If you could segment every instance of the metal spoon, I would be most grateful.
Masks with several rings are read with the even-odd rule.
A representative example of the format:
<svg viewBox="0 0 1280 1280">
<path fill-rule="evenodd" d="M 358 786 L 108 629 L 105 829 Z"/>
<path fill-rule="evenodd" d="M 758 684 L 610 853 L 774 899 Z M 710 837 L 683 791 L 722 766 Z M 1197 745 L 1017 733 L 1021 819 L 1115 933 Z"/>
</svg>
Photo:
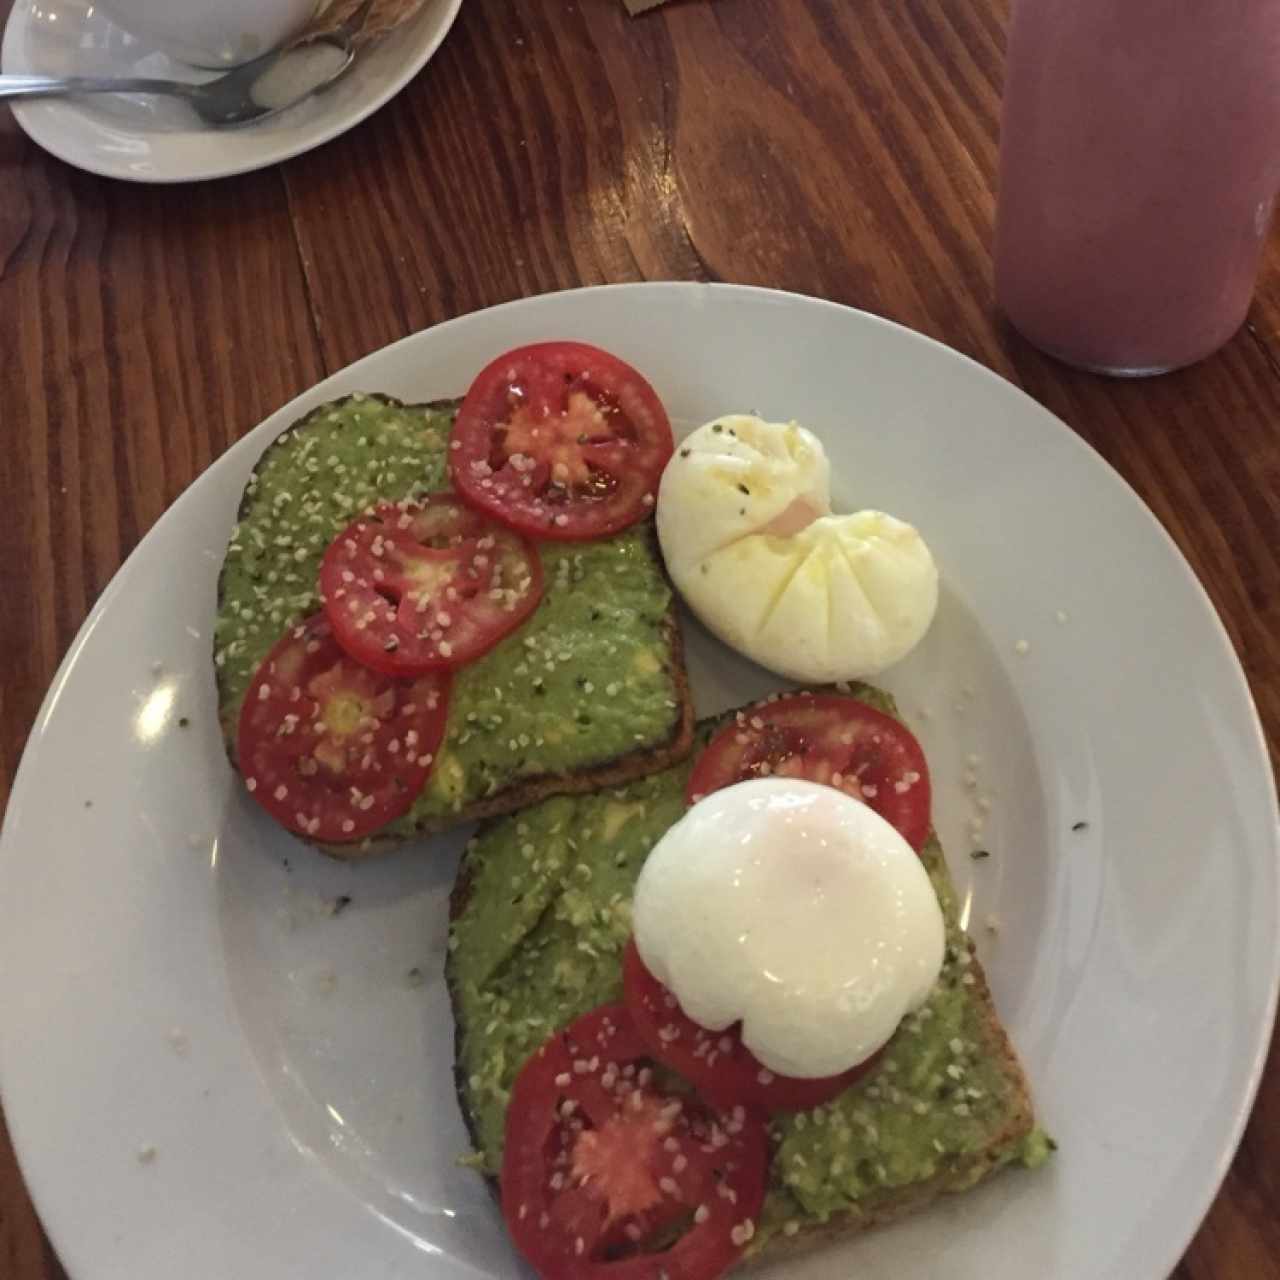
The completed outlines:
<svg viewBox="0 0 1280 1280">
<path fill-rule="evenodd" d="M 221 127 L 247 124 L 283 111 L 337 80 L 351 64 L 356 53 L 355 39 L 372 3 L 366 3 L 344 25 L 286 48 L 275 50 L 202 85 L 152 78 L 107 78 L 0 75 L 0 99 L 31 99 L 101 93 L 128 93 L 173 96 L 186 100 L 205 123 Z"/>
</svg>

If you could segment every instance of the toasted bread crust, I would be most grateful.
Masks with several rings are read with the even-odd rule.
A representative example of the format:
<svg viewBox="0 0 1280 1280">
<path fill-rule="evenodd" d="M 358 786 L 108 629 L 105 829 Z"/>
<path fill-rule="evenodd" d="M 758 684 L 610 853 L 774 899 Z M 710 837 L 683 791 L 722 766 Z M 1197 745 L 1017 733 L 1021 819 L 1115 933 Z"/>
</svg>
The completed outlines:
<svg viewBox="0 0 1280 1280">
<path fill-rule="evenodd" d="M 1010 1149 L 1031 1133 L 1035 1120 L 1026 1076 L 1006 1031 L 997 1014 L 985 973 L 969 940 L 971 963 L 966 971 L 974 975 L 973 997 L 986 1013 L 983 1028 L 983 1051 L 1000 1062 L 1013 1089 L 1005 1124 L 982 1151 L 976 1152 L 963 1163 L 919 1183 L 896 1191 L 863 1208 L 857 1208 L 834 1216 L 825 1223 L 805 1223 L 795 1235 L 775 1234 L 764 1247 L 744 1260 L 748 1266 L 758 1260 L 772 1261 L 784 1256 L 794 1256 L 851 1236 L 867 1228 L 893 1221 L 925 1207 L 942 1195 L 965 1190 L 990 1176 L 1007 1162 Z M 471 1119 L 467 1117 L 467 1128 L 471 1132 Z"/>
<path fill-rule="evenodd" d="M 582 794 L 617 786 L 662 771 L 683 760 L 691 750 L 694 728 L 693 704 L 683 657 L 683 641 L 673 599 L 662 624 L 668 654 L 666 668 L 676 686 L 674 699 L 679 705 L 676 725 L 665 743 L 640 749 L 572 773 L 544 774 L 525 777 L 453 814 L 418 826 L 413 835 L 382 837 L 375 836 L 358 844 L 316 844 L 317 848 L 335 858 L 353 861 L 383 853 L 410 840 L 479 820 L 505 815 L 556 795 Z"/>
<path fill-rule="evenodd" d="M 336 406 L 345 405 L 357 399 L 354 393 L 334 401 L 327 401 L 285 428 L 266 447 L 254 465 L 237 506 L 236 521 L 243 521 L 251 512 L 251 484 L 269 458 L 276 452 L 291 446 L 283 437 L 294 435 L 325 415 Z M 236 722 L 228 716 L 230 702 L 223 669 L 215 663 L 214 668 L 218 696 L 220 725 L 229 760 L 238 773 L 238 766 L 235 754 Z M 456 412 L 462 400 L 455 398 L 408 404 L 393 397 L 379 394 L 365 396 L 395 407 L 413 410 Z M 225 554 L 216 587 L 215 610 L 220 617 L 226 601 L 227 558 Z"/>
<path fill-rule="evenodd" d="M 896 1191 L 864 1206 L 857 1206 L 822 1223 L 806 1223 L 794 1234 L 777 1233 L 760 1249 L 744 1257 L 742 1266 L 804 1254 L 878 1225 L 889 1223 L 928 1206 L 940 1196 L 966 1190 L 991 1176 L 1006 1164 L 1011 1148 L 1031 1133 L 1035 1120 L 1026 1075 L 997 1013 L 987 979 L 970 939 L 971 972 L 974 977 L 973 997 L 986 1013 L 983 1029 L 983 1050 L 1000 1062 L 1014 1090 L 1005 1124 L 982 1151 L 930 1179 Z M 481 1146 L 468 1078 L 461 1066 L 464 1029 L 455 1018 L 454 1086 L 464 1124 L 474 1150 Z M 450 898 L 449 917 L 451 922 L 465 911 L 471 894 L 471 875 L 464 857 Z M 453 1009 L 460 1007 L 451 958 L 446 960 L 445 977 Z M 501 1199 L 498 1179 L 485 1173 L 485 1182 L 496 1200 Z"/>
<path fill-rule="evenodd" d="M 352 843 L 323 843 L 298 839 L 337 859 L 356 862 L 393 850 L 413 840 L 482 819 L 504 815 L 559 794 L 580 794 L 620 785 L 663 770 L 685 758 L 692 747 L 694 727 L 693 703 L 684 660 L 683 638 L 676 611 L 674 587 L 661 627 L 666 653 L 664 668 L 674 684 L 673 700 L 678 704 L 675 723 L 669 738 L 570 773 L 547 773 L 521 777 L 494 793 L 458 811 L 418 825 L 412 833 L 375 835 Z M 239 773 L 236 751 L 236 720 L 229 715 L 230 702 L 222 671 L 215 666 L 220 708 L 220 721 L 227 757 L 233 769 Z M 412 410 L 456 412 L 461 400 L 451 398 L 407 405 L 391 396 L 367 394 L 365 398 Z M 292 437 L 333 408 L 355 398 L 350 396 L 323 404 L 280 433 Z M 268 445 L 253 469 L 255 476 L 274 450 L 291 447 L 279 437 Z M 217 607 L 220 613 L 225 602 L 224 585 L 226 560 L 217 585 Z M 648 537 L 663 575 L 667 577 L 651 522 Z M 238 521 L 250 514 L 248 485 L 237 510 Z"/>
<path fill-rule="evenodd" d="M 1012 1089 L 1004 1124 L 984 1148 L 929 1179 L 895 1191 L 831 1217 L 828 1221 L 802 1223 L 794 1234 L 776 1233 L 759 1249 L 748 1254 L 740 1265 L 749 1267 L 758 1262 L 799 1255 L 852 1236 L 869 1227 L 887 1223 L 925 1207 L 940 1196 L 965 1190 L 988 1178 L 1006 1164 L 1017 1145 L 1031 1133 L 1034 1126 L 1033 1106 L 1025 1073 L 995 1007 L 988 981 L 971 939 L 966 939 L 971 959 L 966 971 L 973 975 L 972 999 L 985 1012 L 981 1030 L 982 1054 L 999 1064 Z M 455 1016 L 454 1084 L 462 1117 L 474 1150 L 481 1148 L 468 1077 L 461 1066 L 464 1027 Z M 464 855 L 449 900 L 449 918 L 451 923 L 465 913 L 472 894 L 472 868 Z M 453 1010 L 461 1006 L 451 952 L 446 956 L 445 977 Z M 485 1173 L 485 1181 L 496 1200 L 501 1195 L 497 1178 Z"/>
</svg>

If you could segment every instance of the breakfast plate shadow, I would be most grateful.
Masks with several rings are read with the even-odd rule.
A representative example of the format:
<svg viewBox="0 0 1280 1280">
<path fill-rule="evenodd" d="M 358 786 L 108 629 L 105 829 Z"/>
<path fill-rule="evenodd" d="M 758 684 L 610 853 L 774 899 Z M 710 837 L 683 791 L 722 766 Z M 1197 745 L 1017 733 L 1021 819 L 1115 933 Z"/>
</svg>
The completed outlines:
<svg viewBox="0 0 1280 1280">
<path fill-rule="evenodd" d="M 105 590 L 60 669 L 29 739 L 0 835 L 0 1073 L 9 1130 L 43 1223 L 74 1280 L 384 1276 L 503 1277 L 516 1269 L 500 1218 L 480 1178 L 457 1161 L 468 1147 L 452 1091 L 452 1027 L 442 980 L 446 904 L 461 833 L 362 864 L 335 864 L 274 827 L 243 794 L 223 758 L 210 658 L 217 575 L 246 477 L 269 440 L 318 403 L 360 389 L 417 401 L 458 394 L 492 356 L 527 341 L 582 338 L 612 350 L 648 376 L 682 426 L 748 408 L 808 425 L 828 447 L 841 510 L 875 505 L 919 526 L 935 553 L 945 586 L 936 622 L 917 652 L 882 678 L 925 745 L 933 778 L 936 820 L 1001 1014 L 1025 1063 L 1041 1119 L 1061 1148 L 1044 1170 L 1006 1174 L 898 1224 L 785 1263 L 787 1277 L 932 1277 L 939 1258 L 959 1280 L 1164 1280 L 1214 1196 L 1246 1120 L 1269 1041 L 1277 979 L 1277 813 L 1270 764 L 1243 674 L 1208 600 L 1176 547 L 1124 482 L 1070 430 L 1006 382 L 934 342 L 868 315 L 794 295 L 725 286 L 655 284 L 555 294 L 460 318 L 373 354 L 298 398 L 228 451 L 164 515 Z M 688 624 L 689 663 L 700 711 L 716 710 L 781 686 Z M 979 797 L 991 801 L 977 861 L 970 824 Z M 1089 537 L 1063 512 L 1089 512 Z"/>
</svg>

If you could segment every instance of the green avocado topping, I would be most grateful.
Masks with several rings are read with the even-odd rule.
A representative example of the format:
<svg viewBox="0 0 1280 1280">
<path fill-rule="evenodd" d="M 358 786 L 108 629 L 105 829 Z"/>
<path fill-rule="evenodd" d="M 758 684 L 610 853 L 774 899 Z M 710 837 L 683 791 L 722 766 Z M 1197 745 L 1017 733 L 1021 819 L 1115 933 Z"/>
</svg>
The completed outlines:
<svg viewBox="0 0 1280 1280">
<path fill-rule="evenodd" d="M 540 543 L 546 595 L 532 617 L 491 651 L 456 674 L 453 684 L 447 736 L 426 786 L 408 813 L 385 829 L 390 835 L 447 826 L 453 815 L 527 776 L 576 772 L 672 739 L 682 712 L 665 629 L 671 598 L 649 521 L 610 538 L 591 543 Z M 318 609 L 317 574 L 326 547 L 349 522 L 374 505 L 447 488 L 447 447 L 455 406 L 407 406 L 379 397 L 358 395 L 317 409 L 266 451 L 250 481 L 223 571 L 214 643 L 222 719 L 233 735 L 244 693 L 258 665 L 288 625 Z"/>
<path fill-rule="evenodd" d="M 451 928 L 448 964 L 459 1028 L 459 1073 L 474 1117 L 480 1168 L 495 1176 L 501 1167 L 506 1106 L 512 1081 L 525 1060 L 551 1032 L 593 1007 L 621 997 L 620 959 L 630 931 L 630 901 L 636 878 L 650 849 L 682 813 L 689 762 L 621 789 L 575 798 L 556 798 L 485 826 L 469 846 L 462 873 L 469 878 L 464 907 Z M 1020 1159 L 1030 1166 L 1046 1159 L 1051 1141 L 1037 1132 L 1026 1138 L 1019 1083 L 1006 1058 L 1000 1033 L 990 1027 L 941 848 L 932 837 L 922 854 L 948 923 L 946 957 L 941 977 L 926 1004 L 905 1019 L 876 1069 L 827 1106 L 770 1119 L 773 1148 L 769 1192 L 751 1247 L 754 1252 L 773 1235 L 844 1214 L 866 1214 L 904 1189 L 936 1181 L 947 1190 L 962 1190 L 994 1165 Z M 858 696 L 892 714 L 892 701 L 874 689 L 857 687 Z M 702 729 L 694 754 L 711 731 Z"/>
</svg>

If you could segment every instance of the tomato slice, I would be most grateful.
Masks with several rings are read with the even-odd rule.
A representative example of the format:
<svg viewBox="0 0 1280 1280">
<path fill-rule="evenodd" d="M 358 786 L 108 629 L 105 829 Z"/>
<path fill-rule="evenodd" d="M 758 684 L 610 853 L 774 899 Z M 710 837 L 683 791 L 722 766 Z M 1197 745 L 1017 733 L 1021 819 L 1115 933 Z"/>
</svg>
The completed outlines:
<svg viewBox="0 0 1280 1280">
<path fill-rule="evenodd" d="M 628 943 L 623 960 L 624 999 L 636 1029 L 656 1060 L 688 1079 L 705 1099 L 721 1108 L 737 1104 L 777 1111 L 804 1111 L 832 1100 L 873 1069 L 880 1059 L 880 1052 L 839 1075 L 810 1079 L 779 1075 L 768 1070 L 742 1042 L 739 1023 L 721 1032 L 709 1031 L 686 1016 L 674 994 L 647 969 L 633 939 Z"/>
<path fill-rule="evenodd" d="M 914 735 L 903 724 L 850 695 L 801 693 L 773 698 L 741 712 L 714 736 L 694 765 L 685 795 L 690 804 L 723 787 L 755 777 L 776 776 L 799 778 L 834 787 L 864 802 L 892 824 L 917 852 L 923 847 L 931 828 L 931 786 L 924 754 Z"/>
<path fill-rule="evenodd" d="M 737 1261 L 751 1235 L 764 1198 L 768 1153 L 764 1117 L 741 1106 L 719 1115 L 693 1096 L 661 1091 L 653 1078 L 649 1050 L 623 1004 L 600 1006 L 549 1038 L 527 1061 L 516 1078 L 508 1108 L 501 1188 L 502 1210 L 517 1248 L 546 1280 L 712 1280 Z"/>
<path fill-rule="evenodd" d="M 497 520 L 531 536 L 556 540 L 587 540 L 615 533 L 652 514 L 658 481 L 675 448 L 668 416 L 652 387 L 636 370 L 604 351 L 582 343 L 556 342 L 521 347 L 497 358 L 476 377 L 457 416 L 451 442 L 451 477 L 455 489 L 468 503 Z"/>
<path fill-rule="evenodd" d="M 238 728 L 238 764 L 251 794 L 278 822 L 297 834 L 331 844 L 359 840 L 408 810 L 428 777 L 446 727 L 448 676 L 436 672 L 405 682 L 368 670 L 346 655 L 335 641 L 328 619 L 321 612 L 289 630 L 260 664 L 246 693 Z"/>
<path fill-rule="evenodd" d="M 325 553 L 320 572 L 320 589 L 336 639 L 349 655 L 374 670 L 405 677 L 470 663 L 495 645 L 534 611 L 543 593 L 542 563 L 532 544 L 477 514 L 451 494 L 434 494 L 416 503 L 384 504 L 354 522 L 336 538 Z"/>
</svg>

